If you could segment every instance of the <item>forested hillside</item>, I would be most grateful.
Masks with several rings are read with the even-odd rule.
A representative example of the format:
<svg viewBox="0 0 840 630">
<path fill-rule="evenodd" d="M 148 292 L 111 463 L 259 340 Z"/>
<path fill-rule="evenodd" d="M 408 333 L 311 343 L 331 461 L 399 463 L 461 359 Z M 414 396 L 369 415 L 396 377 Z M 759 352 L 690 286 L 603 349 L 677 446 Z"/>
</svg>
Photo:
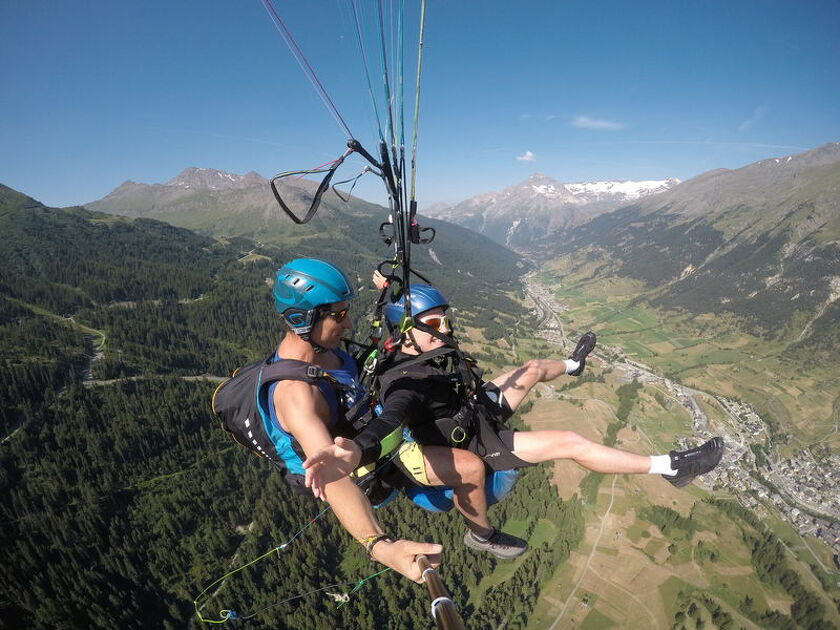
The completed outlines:
<svg viewBox="0 0 840 630">
<path fill-rule="evenodd" d="M 657 307 L 696 314 L 709 313 L 729 315 L 745 332 L 790 345 L 790 352 L 804 363 L 831 366 L 840 334 L 837 323 L 840 295 L 840 202 L 840 143 L 830 143 L 797 155 L 765 160 L 736 170 L 719 169 L 702 174 L 671 189 L 610 213 L 604 214 L 561 235 L 542 241 L 543 253 L 550 257 L 562 254 L 566 262 L 566 276 L 574 275 L 586 281 L 618 277 L 630 278 L 644 284 L 639 298 Z"/>
<path fill-rule="evenodd" d="M 211 417 L 208 401 L 214 385 L 191 376 L 222 373 L 268 352 L 277 341 L 278 327 L 265 281 L 284 259 L 307 254 L 327 255 L 359 278 L 358 325 L 373 293 L 364 287 L 372 261 L 351 251 L 327 251 L 326 243 L 298 243 L 294 248 L 258 246 L 248 241 L 221 242 L 149 219 L 126 220 L 81 209 L 53 210 L 7 188 L 0 189 L 0 229 L 6 237 L 0 244 L 0 388 L 3 403 L 0 436 L 0 541 L 5 553 L 0 575 L 0 628 L 196 628 L 192 600 L 213 580 L 292 538 L 324 505 L 289 492 L 278 474 L 233 443 Z M 340 595 L 377 570 L 327 512 L 282 552 L 227 580 L 201 611 L 214 619 L 220 609 L 234 609 L 242 616 L 264 609 L 249 622 L 254 628 L 397 628 L 431 626 L 426 590 L 389 572 L 366 583 L 343 606 L 323 591 L 284 601 L 335 584 L 325 592 Z M 379 513 L 388 530 L 400 536 L 439 541 L 446 545 L 445 580 L 471 628 L 524 627 L 543 582 L 583 536 L 580 501 L 560 501 L 541 468 L 522 475 L 520 490 L 497 509 L 496 522 L 518 521 L 529 534 L 540 521 L 551 521 L 556 534 L 550 546 L 538 547 L 516 565 L 510 578 L 497 586 L 476 586 L 493 571 L 496 561 L 463 548 L 463 527 L 456 515 L 432 515 L 399 501 Z M 515 274 L 495 263 L 448 277 L 441 285 L 459 297 L 460 314 L 477 325 L 492 325 L 486 305 L 510 322 L 524 318 L 519 306 L 498 290 L 517 290 Z"/>
</svg>

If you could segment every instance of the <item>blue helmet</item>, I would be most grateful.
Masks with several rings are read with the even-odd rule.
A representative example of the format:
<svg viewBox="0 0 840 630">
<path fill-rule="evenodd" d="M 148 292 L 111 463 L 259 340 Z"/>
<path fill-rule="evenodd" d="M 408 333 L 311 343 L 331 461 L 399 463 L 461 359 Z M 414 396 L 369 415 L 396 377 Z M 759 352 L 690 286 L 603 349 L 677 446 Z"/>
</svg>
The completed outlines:
<svg viewBox="0 0 840 630">
<path fill-rule="evenodd" d="M 437 307 L 445 309 L 449 307 L 449 303 L 440 291 L 430 285 L 416 284 L 410 285 L 410 303 L 412 316 L 415 317 L 427 311 Z M 388 322 L 392 325 L 399 324 L 404 314 L 405 302 L 404 293 L 395 303 L 391 303 L 385 306 L 383 310 L 385 316 Z"/>
<path fill-rule="evenodd" d="M 354 293 L 347 278 L 343 272 L 333 265 L 321 260 L 309 258 L 301 258 L 290 261 L 277 271 L 273 288 L 273 293 L 275 308 L 282 316 L 292 331 L 306 339 L 316 321 L 317 307 L 352 299 Z"/>
</svg>

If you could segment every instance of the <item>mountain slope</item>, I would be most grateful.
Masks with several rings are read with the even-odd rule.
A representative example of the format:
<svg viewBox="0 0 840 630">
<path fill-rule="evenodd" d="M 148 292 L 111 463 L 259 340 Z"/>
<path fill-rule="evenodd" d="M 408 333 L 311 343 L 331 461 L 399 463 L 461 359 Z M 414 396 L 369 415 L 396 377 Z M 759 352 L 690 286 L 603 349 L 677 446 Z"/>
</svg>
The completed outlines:
<svg viewBox="0 0 840 630">
<path fill-rule="evenodd" d="M 386 208 L 352 197 L 346 203 L 332 191 L 325 192 L 319 211 L 307 225 L 296 225 L 284 214 L 274 199 L 266 180 L 252 174 L 241 176 L 205 169 L 187 169 L 164 185 L 125 183 L 101 200 L 87 204 L 89 208 L 118 215 L 151 217 L 217 237 L 244 237 L 288 248 L 296 256 L 326 256 L 367 278 L 376 264 L 393 256 L 393 248 L 385 245 L 378 236 L 379 225 L 389 217 Z M 433 219 L 421 218 L 421 225 L 435 228 L 437 235 L 431 246 L 419 245 L 412 248 L 412 265 L 467 308 L 493 309 L 492 295 L 499 296 L 498 286 L 518 292 L 518 278 L 529 265 L 519 255 L 483 236 L 461 227 Z M 294 210 L 307 208 L 318 184 L 305 179 L 281 181 L 280 188 L 283 198 Z M 513 302 L 499 305 L 504 310 L 517 310 Z"/>
<path fill-rule="evenodd" d="M 4 235 L 0 256 L 0 284 L 14 296 L 66 314 L 95 303 L 125 300 L 130 296 L 151 297 L 194 298 L 207 288 L 210 279 L 206 274 L 234 256 L 234 252 L 220 250 L 212 240 L 158 221 L 140 220 L 134 222 L 80 208 L 61 210 L 47 207 L 6 187 L 0 189 L 0 230 Z"/>
<path fill-rule="evenodd" d="M 579 269 L 588 263 L 591 277 L 619 275 L 644 281 L 653 304 L 696 312 L 732 312 L 760 333 L 803 343 L 806 337 L 825 333 L 836 325 L 835 310 L 840 293 L 840 143 L 832 143 L 802 154 L 758 162 L 741 169 L 711 171 L 660 194 L 596 218 L 563 234 L 563 239 L 543 239 L 539 244 L 549 255 L 570 254 Z"/>
</svg>

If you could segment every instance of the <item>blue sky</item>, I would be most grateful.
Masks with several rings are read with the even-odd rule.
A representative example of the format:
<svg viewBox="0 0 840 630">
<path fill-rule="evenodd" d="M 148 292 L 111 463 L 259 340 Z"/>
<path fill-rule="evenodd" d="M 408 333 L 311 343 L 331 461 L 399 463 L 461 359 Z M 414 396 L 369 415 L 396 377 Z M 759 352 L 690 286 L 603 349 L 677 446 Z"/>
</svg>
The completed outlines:
<svg viewBox="0 0 840 630">
<path fill-rule="evenodd" d="M 767 157 L 792 154 L 840 138 L 840 2 L 715 0 L 687 2 L 504 1 L 428 0 L 416 186 L 420 206 L 439 201 L 452 202 L 517 183 L 536 171 L 564 181 L 689 178 L 716 167 L 735 168 Z M 0 62 L 4 75 L 0 101 L 0 182 L 56 207 L 99 199 L 125 180 L 160 184 L 190 165 L 242 173 L 253 170 L 263 175 L 321 164 L 340 155 L 346 136 L 316 95 L 277 32 L 259 0 L 100 1 L 74 2 L 0 0 Z M 346 0 L 275 1 L 275 5 L 356 137 L 371 149 L 376 143 L 375 123 Z M 416 41 L 417 2 L 407 0 L 406 40 Z M 371 200 L 383 202 L 377 181 L 372 178 L 356 190 Z M 406 100 L 413 99 L 413 51 L 407 53 Z"/>
</svg>

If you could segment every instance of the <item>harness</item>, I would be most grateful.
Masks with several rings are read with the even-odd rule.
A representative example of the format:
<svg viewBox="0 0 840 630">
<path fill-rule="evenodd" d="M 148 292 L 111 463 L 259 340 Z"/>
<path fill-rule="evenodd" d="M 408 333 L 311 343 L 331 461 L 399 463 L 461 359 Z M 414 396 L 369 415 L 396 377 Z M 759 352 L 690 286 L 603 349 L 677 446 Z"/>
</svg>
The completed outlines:
<svg viewBox="0 0 840 630">
<path fill-rule="evenodd" d="M 431 400 L 427 410 L 433 419 L 410 427 L 411 437 L 424 445 L 469 448 L 482 457 L 486 451 L 484 446 L 491 434 L 495 434 L 503 425 L 503 421 L 491 411 L 495 406 L 490 400 L 482 384 L 481 373 L 474 367 L 474 362 L 456 347 L 442 347 L 411 358 L 398 358 L 395 354 L 382 368 L 382 373 L 373 379 L 373 389 L 377 396 L 387 397 L 390 389 L 401 380 L 406 379 L 416 383 Z"/>
<path fill-rule="evenodd" d="M 440 348 L 409 359 L 397 360 L 385 369 L 378 379 L 378 391 L 385 398 L 394 385 L 401 381 L 408 380 L 413 385 L 422 388 L 423 395 L 431 398 L 430 402 L 437 408 L 433 422 L 425 422 L 409 428 L 415 439 L 423 444 L 441 446 L 465 447 L 475 432 L 477 411 L 470 388 L 463 383 L 463 375 L 452 365 L 458 360 L 453 348 Z"/>
<path fill-rule="evenodd" d="M 269 391 L 271 385 L 284 380 L 296 380 L 319 386 L 326 386 L 335 390 L 337 403 L 335 423 L 330 428 L 332 433 L 351 430 L 346 408 L 342 403 L 345 396 L 352 388 L 319 366 L 292 359 L 276 360 L 273 354 L 265 359 L 250 363 L 235 371 L 232 376 L 217 387 L 212 397 L 212 408 L 222 426 L 233 439 L 255 455 L 269 460 L 285 474 L 302 474 L 303 470 L 299 465 L 301 452 L 299 447 L 279 426 L 272 418 Z"/>
</svg>

